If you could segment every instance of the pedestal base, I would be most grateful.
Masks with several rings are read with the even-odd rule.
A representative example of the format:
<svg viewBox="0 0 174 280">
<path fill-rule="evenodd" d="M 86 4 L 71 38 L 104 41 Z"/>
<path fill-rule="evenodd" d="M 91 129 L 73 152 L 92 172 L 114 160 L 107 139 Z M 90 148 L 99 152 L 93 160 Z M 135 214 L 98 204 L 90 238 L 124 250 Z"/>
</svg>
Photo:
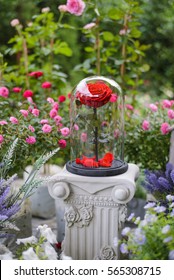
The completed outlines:
<svg viewBox="0 0 174 280">
<path fill-rule="evenodd" d="M 126 203 L 133 198 L 135 191 L 135 180 L 138 175 L 138 167 L 133 164 L 128 164 L 128 170 L 123 174 L 115 176 L 101 177 L 87 177 L 73 174 L 67 171 L 66 167 L 58 174 L 52 178 L 53 182 L 51 187 L 49 187 L 50 194 L 56 199 L 58 198 L 64 200 L 65 212 L 64 218 L 65 220 L 65 237 L 63 243 L 63 252 L 66 256 L 70 256 L 74 259 L 85 260 L 100 259 L 104 260 L 109 259 L 118 259 L 119 257 L 117 245 L 114 243 L 114 239 L 119 237 L 120 231 L 125 221 L 127 210 Z"/>
</svg>

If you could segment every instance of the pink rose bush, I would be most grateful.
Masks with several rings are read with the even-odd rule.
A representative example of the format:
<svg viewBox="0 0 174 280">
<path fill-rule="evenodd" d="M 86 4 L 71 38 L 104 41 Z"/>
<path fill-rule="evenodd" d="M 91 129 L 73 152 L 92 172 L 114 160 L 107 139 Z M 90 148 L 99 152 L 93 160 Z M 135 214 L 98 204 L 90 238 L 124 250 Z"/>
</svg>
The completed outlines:
<svg viewBox="0 0 174 280">
<path fill-rule="evenodd" d="M 134 162 L 140 164 L 141 168 L 146 168 L 150 170 L 160 169 L 164 170 L 165 166 L 169 159 L 169 154 L 171 131 L 174 125 L 174 100 L 169 100 L 165 99 L 160 101 L 144 105 L 138 105 L 140 108 L 136 108 L 129 104 L 126 104 L 125 107 L 126 118 L 125 125 L 125 154 L 130 162 Z"/>
<path fill-rule="evenodd" d="M 69 158 L 69 136 L 70 132 L 69 125 L 69 104 L 70 100 L 66 98 L 66 94 L 58 95 L 55 99 L 55 95 L 52 95 L 53 88 L 52 87 L 52 83 L 47 81 L 43 82 L 44 73 L 41 71 L 30 72 L 29 77 L 40 86 L 40 93 L 30 89 L 25 89 L 25 90 L 17 85 L 11 89 L 4 87 L 0 87 L 0 102 L 4 100 L 4 98 L 8 101 L 15 100 L 15 95 L 18 94 L 16 100 L 20 100 L 19 109 L 16 105 L 14 112 L 9 111 L 9 115 L 5 114 L 3 116 L 3 107 L 0 107 L 1 112 L 0 123 L 0 145 L 2 148 L 0 151 L 0 155 L 3 154 L 3 149 L 13 141 L 15 137 L 19 139 L 20 147 L 18 153 L 18 157 L 23 167 L 35 159 L 45 151 L 49 151 L 55 148 L 60 147 L 64 154 L 59 153 L 62 157 L 61 162 L 65 163 Z M 41 98 L 38 99 L 38 94 L 41 94 Z M 47 95 L 49 90 L 50 97 Z"/>
</svg>

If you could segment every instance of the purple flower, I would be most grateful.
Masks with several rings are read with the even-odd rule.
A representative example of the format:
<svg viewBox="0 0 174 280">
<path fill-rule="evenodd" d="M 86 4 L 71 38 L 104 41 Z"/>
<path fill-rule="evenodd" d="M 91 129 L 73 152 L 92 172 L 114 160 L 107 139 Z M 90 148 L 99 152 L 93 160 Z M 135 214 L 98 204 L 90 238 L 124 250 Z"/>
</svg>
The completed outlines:
<svg viewBox="0 0 174 280">
<path fill-rule="evenodd" d="M 174 260 L 174 250 L 173 250 L 169 252 L 169 260 Z"/>
<path fill-rule="evenodd" d="M 144 207 L 144 209 L 147 209 L 152 208 L 157 204 L 154 202 L 148 202 Z"/>
<path fill-rule="evenodd" d="M 158 213 L 161 213 L 166 211 L 166 207 L 162 206 L 158 206 L 153 209 Z"/>
<path fill-rule="evenodd" d="M 140 228 L 137 228 L 134 233 L 133 239 L 135 243 L 139 244 L 137 245 L 141 245 L 145 244 L 146 240 L 146 237 L 143 232 Z"/>
<path fill-rule="evenodd" d="M 147 223 L 152 223 L 156 222 L 158 218 L 157 217 L 155 214 L 146 213 L 145 217 L 144 218 Z"/>
<path fill-rule="evenodd" d="M 174 170 L 172 170 L 170 174 L 170 176 L 172 180 L 173 184 L 174 182 Z"/>
<path fill-rule="evenodd" d="M 168 243 L 168 242 L 172 241 L 173 237 L 171 236 L 168 237 L 163 240 L 164 243 Z"/>
<path fill-rule="evenodd" d="M 174 217 L 174 210 L 173 208 L 170 214 L 170 217 Z"/>
<path fill-rule="evenodd" d="M 122 231 L 122 233 L 121 231 L 122 236 L 126 236 L 130 231 L 130 227 L 125 227 Z"/>
<path fill-rule="evenodd" d="M 174 194 L 174 167 L 171 163 L 167 163 L 165 172 L 161 171 L 153 171 L 145 170 L 145 180 L 143 183 L 143 187 L 144 185 L 145 189 L 152 193 L 157 194 L 155 193 L 163 194 L 164 192 L 165 196 L 167 194 L 172 194 L 172 191 Z"/>
<path fill-rule="evenodd" d="M 126 254 L 128 253 L 128 248 L 127 244 L 123 243 L 121 243 L 120 248 L 121 253 Z"/>
<path fill-rule="evenodd" d="M 159 177 L 158 180 L 159 183 L 164 189 L 169 190 L 171 189 L 171 185 L 169 184 L 168 180 L 163 177 Z"/>
<path fill-rule="evenodd" d="M 0 206 L 1 208 L 3 204 L 6 199 L 7 195 L 8 195 L 10 190 L 10 186 L 8 186 L 4 187 L 2 190 L 1 188 L 0 202 Z"/>
<path fill-rule="evenodd" d="M 127 221 L 131 221 L 132 219 L 135 215 L 134 213 L 131 213 L 129 217 L 128 216 Z"/>
<path fill-rule="evenodd" d="M 161 232 L 164 234 L 168 233 L 170 229 L 170 225 L 167 225 L 163 227 Z"/>
</svg>

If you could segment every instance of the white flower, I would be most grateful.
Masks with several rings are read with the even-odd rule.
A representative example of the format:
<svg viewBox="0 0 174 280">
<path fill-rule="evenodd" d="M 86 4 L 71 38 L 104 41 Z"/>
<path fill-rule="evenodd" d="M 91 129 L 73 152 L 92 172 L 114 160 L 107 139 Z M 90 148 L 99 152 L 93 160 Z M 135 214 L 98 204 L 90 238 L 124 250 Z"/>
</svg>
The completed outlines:
<svg viewBox="0 0 174 280">
<path fill-rule="evenodd" d="M 39 260 L 38 256 L 37 256 L 32 247 L 31 247 L 25 251 L 22 252 L 22 256 L 24 260 Z"/>
<path fill-rule="evenodd" d="M 57 243 L 56 235 L 52 232 L 51 228 L 48 227 L 48 225 L 39 225 L 37 229 L 38 230 L 39 230 L 41 236 L 46 237 L 44 238 L 52 244 Z"/>
<path fill-rule="evenodd" d="M 139 224 L 140 220 L 140 216 L 139 218 L 138 216 L 134 222 L 135 224 Z"/>
<path fill-rule="evenodd" d="M 24 245 L 29 243 L 30 244 L 36 244 L 38 241 L 36 237 L 35 236 L 31 236 L 27 238 L 17 239 L 16 243 L 19 245 L 20 244 L 24 244 Z"/>
<path fill-rule="evenodd" d="M 58 256 L 54 248 L 51 246 L 49 242 L 45 242 L 43 245 L 44 253 L 45 251 L 45 256 L 50 260 L 57 260 Z"/>
<path fill-rule="evenodd" d="M 174 196 L 170 195 L 167 195 L 166 198 L 168 201 L 173 201 L 174 200 Z"/>
</svg>

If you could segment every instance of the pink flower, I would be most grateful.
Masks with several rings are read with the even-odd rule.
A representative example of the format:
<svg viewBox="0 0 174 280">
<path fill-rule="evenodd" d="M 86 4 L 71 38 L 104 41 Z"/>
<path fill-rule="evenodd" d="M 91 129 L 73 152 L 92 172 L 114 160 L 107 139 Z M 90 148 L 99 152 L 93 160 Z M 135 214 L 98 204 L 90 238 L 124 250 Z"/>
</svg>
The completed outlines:
<svg viewBox="0 0 174 280">
<path fill-rule="evenodd" d="M 69 135 L 70 131 L 68 127 L 63 127 L 65 128 L 60 129 L 62 135 L 65 137 Z"/>
<path fill-rule="evenodd" d="M 67 95 L 70 100 L 71 98 L 71 93 L 67 93 L 69 94 Z"/>
<path fill-rule="evenodd" d="M 33 91 L 29 90 L 25 90 L 27 91 L 24 91 L 23 96 L 25 98 L 32 97 L 33 95 Z"/>
<path fill-rule="evenodd" d="M 31 113 L 35 116 L 38 117 L 40 112 L 38 109 L 33 109 Z"/>
<path fill-rule="evenodd" d="M 49 114 L 50 116 L 50 118 L 54 118 L 57 114 L 57 110 L 53 109 L 52 109 Z"/>
<path fill-rule="evenodd" d="M 0 143 L 1 145 L 4 140 L 4 138 L 1 134 L 0 137 Z"/>
<path fill-rule="evenodd" d="M 58 8 L 60 12 L 67 12 L 68 10 L 66 5 L 59 5 Z"/>
<path fill-rule="evenodd" d="M 66 99 L 67 98 L 63 95 L 62 95 L 58 97 L 58 101 L 61 103 L 63 103 Z"/>
<path fill-rule="evenodd" d="M 78 131 L 79 130 L 79 126 L 76 124 L 74 124 L 74 130 Z"/>
<path fill-rule="evenodd" d="M 13 92 L 18 93 L 23 89 L 19 87 L 15 87 L 11 90 L 13 90 Z"/>
<path fill-rule="evenodd" d="M 41 87 L 44 88 L 51 88 L 52 84 L 50 82 L 46 81 L 42 83 Z"/>
<path fill-rule="evenodd" d="M 41 12 L 43 13 L 47 13 L 51 10 L 50 9 L 49 7 L 46 7 L 42 8 Z"/>
<path fill-rule="evenodd" d="M 119 32 L 120 35 L 125 35 L 127 33 L 126 29 L 121 29 Z"/>
<path fill-rule="evenodd" d="M 142 128 L 145 132 L 146 131 L 150 129 L 150 125 L 149 121 L 145 120 L 144 120 L 142 124 Z"/>
<path fill-rule="evenodd" d="M 102 127 L 107 127 L 108 126 L 108 122 L 107 121 L 103 121 L 101 124 Z"/>
<path fill-rule="evenodd" d="M 5 97 L 3 98 L 7 98 L 9 94 L 9 91 L 7 87 L 0 87 L 0 96 Z"/>
<path fill-rule="evenodd" d="M 54 102 L 54 99 L 49 97 L 48 96 L 47 101 L 51 104 L 55 103 Z"/>
<path fill-rule="evenodd" d="M 133 111 L 134 109 L 134 107 L 132 105 L 128 104 L 125 105 L 128 110 Z"/>
<path fill-rule="evenodd" d="M 82 14 L 84 10 L 86 5 L 85 4 L 82 0 L 67 0 L 67 5 L 66 3 L 67 9 L 68 12 L 77 16 L 83 15 Z"/>
<path fill-rule="evenodd" d="M 120 136 L 120 132 L 119 129 L 115 129 L 117 130 L 114 130 L 114 136 L 116 139 Z"/>
<path fill-rule="evenodd" d="M 29 112 L 27 111 L 29 110 L 20 110 L 19 112 L 25 117 L 27 117 Z"/>
<path fill-rule="evenodd" d="M 59 107 L 59 104 L 56 102 L 55 101 L 52 105 L 52 108 L 58 111 Z"/>
<path fill-rule="evenodd" d="M 168 123 L 164 123 L 162 124 L 160 129 L 162 134 L 167 134 L 169 131 L 170 125 Z"/>
<path fill-rule="evenodd" d="M 41 71 L 35 71 L 28 74 L 28 75 L 35 78 L 39 78 L 39 77 L 43 76 L 43 72 Z"/>
<path fill-rule="evenodd" d="M 154 104 L 149 104 L 149 108 L 150 108 L 152 112 L 157 112 L 158 111 L 158 107 Z"/>
<path fill-rule="evenodd" d="M 30 107 L 29 105 L 28 110 L 31 114 L 33 109 L 31 106 Z"/>
<path fill-rule="evenodd" d="M 31 125 L 29 125 L 28 128 L 31 132 L 34 132 L 35 130 L 33 126 Z"/>
<path fill-rule="evenodd" d="M 87 140 L 87 133 L 81 133 L 81 140 L 82 142 L 86 142 Z"/>
<path fill-rule="evenodd" d="M 42 119 L 40 122 L 40 124 L 44 125 L 42 124 L 48 124 L 50 122 L 46 119 Z"/>
<path fill-rule="evenodd" d="M 18 119 L 12 116 L 10 118 L 11 123 L 16 124 L 20 123 L 19 122 Z"/>
<path fill-rule="evenodd" d="M 10 23 L 12 27 L 14 27 L 20 24 L 19 20 L 17 19 L 13 19 Z"/>
<path fill-rule="evenodd" d="M 1 120 L 0 123 L 0 125 L 4 125 L 8 124 L 7 121 L 3 120 Z"/>
<path fill-rule="evenodd" d="M 162 103 L 162 107 L 165 108 L 171 108 L 172 104 L 173 103 L 169 100 L 163 100 Z"/>
<path fill-rule="evenodd" d="M 34 104 L 32 97 L 28 97 L 27 100 L 29 103 Z"/>
<path fill-rule="evenodd" d="M 58 115 L 57 114 L 54 118 L 54 119 L 56 123 L 56 125 L 58 125 L 62 119 L 62 117 Z"/>
<path fill-rule="evenodd" d="M 34 144 L 36 142 L 36 138 L 33 136 L 28 136 L 30 137 L 26 138 L 26 142 L 29 144 Z"/>
<path fill-rule="evenodd" d="M 87 30 L 91 29 L 96 26 L 96 23 L 92 22 L 90 23 L 89 23 L 84 26 L 82 27 Z"/>
<path fill-rule="evenodd" d="M 113 103 L 117 101 L 118 97 L 116 94 L 111 94 L 110 100 L 109 101 Z"/>
<path fill-rule="evenodd" d="M 170 119 L 174 119 L 174 110 L 169 109 L 167 113 L 169 118 Z"/>
<path fill-rule="evenodd" d="M 45 133 L 50 133 L 52 131 L 52 127 L 50 125 L 46 124 L 44 124 L 42 128 L 42 131 Z"/>
<path fill-rule="evenodd" d="M 67 143 L 66 144 L 66 140 L 62 139 L 58 141 L 58 146 L 59 144 L 60 148 L 65 148 Z"/>
</svg>

